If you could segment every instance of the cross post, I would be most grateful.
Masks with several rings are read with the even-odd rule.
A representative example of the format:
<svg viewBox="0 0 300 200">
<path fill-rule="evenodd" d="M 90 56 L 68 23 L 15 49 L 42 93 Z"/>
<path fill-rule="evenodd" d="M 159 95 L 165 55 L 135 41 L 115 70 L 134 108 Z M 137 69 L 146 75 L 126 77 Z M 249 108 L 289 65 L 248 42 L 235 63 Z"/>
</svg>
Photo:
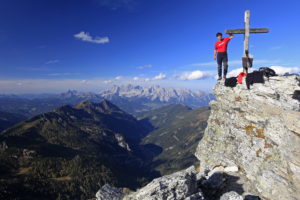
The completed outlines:
<svg viewBox="0 0 300 200">
<path fill-rule="evenodd" d="M 246 10 L 245 13 L 244 20 L 244 24 L 245 28 L 243 29 L 231 29 L 225 30 L 225 33 L 228 34 L 244 34 L 244 48 L 242 60 L 242 64 L 243 66 L 244 72 L 248 73 L 248 68 L 252 67 L 253 59 L 253 57 L 249 56 L 249 41 L 250 33 L 268 33 L 270 29 L 266 28 L 256 28 L 250 29 L 250 10 Z"/>
<path fill-rule="evenodd" d="M 245 15 L 244 19 L 245 27 L 244 42 L 244 55 L 245 53 L 244 57 L 245 56 L 249 53 L 249 44 L 250 28 L 250 12 L 248 9 L 246 12 L 245 10 Z"/>
</svg>

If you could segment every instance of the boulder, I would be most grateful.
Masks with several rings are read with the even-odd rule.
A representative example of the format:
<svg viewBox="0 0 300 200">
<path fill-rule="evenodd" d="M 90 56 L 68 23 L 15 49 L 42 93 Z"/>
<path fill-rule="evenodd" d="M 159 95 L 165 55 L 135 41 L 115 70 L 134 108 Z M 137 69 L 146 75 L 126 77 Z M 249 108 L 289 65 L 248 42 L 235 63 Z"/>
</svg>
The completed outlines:
<svg viewBox="0 0 300 200">
<path fill-rule="evenodd" d="M 221 196 L 220 200 L 243 200 L 243 197 L 237 193 L 233 191 L 226 193 Z"/>
<path fill-rule="evenodd" d="M 99 200 L 121 200 L 124 196 L 123 190 L 122 188 L 118 188 L 108 185 L 110 184 L 105 184 L 105 185 L 101 187 L 101 188 L 96 194 L 96 199 Z"/>
</svg>

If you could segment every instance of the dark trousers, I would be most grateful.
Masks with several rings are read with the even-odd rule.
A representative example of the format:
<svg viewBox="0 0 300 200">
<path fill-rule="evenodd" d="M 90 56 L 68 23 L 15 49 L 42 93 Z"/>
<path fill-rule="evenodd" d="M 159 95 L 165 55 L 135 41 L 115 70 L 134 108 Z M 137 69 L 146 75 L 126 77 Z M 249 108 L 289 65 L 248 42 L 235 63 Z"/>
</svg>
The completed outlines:
<svg viewBox="0 0 300 200">
<path fill-rule="evenodd" d="M 218 74 L 220 78 L 222 75 L 222 64 L 223 62 L 224 69 L 224 73 L 223 71 L 224 76 L 226 76 L 228 69 L 228 57 L 227 52 L 221 52 L 217 53 L 217 58 L 218 70 Z"/>
</svg>

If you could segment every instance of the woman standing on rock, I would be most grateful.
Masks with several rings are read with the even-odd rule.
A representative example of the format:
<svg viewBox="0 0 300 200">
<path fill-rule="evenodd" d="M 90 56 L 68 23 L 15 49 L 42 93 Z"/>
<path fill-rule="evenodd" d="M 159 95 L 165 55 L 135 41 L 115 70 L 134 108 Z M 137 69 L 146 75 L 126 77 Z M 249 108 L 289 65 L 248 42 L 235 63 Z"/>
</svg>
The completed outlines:
<svg viewBox="0 0 300 200">
<path fill-rule="evenodd" d="M 228 36 L 230 37 L 222 38 L 222 33 L 218 32 L 216 35 L 216 36 L 218 40 L 215 44 L 214 53 L 214 60 L 218 59 L 217 60 L 218 68 L 218 80 L 221 80 L 222 78 L 222 62 L 224 66 L 224 69 L 223 78 L 226 79 L 226 75 L 228 70 L 228 59 L 227 50 L 227 46 L 229 42 L 234 36 L 232 35 Z"/>
</svg>

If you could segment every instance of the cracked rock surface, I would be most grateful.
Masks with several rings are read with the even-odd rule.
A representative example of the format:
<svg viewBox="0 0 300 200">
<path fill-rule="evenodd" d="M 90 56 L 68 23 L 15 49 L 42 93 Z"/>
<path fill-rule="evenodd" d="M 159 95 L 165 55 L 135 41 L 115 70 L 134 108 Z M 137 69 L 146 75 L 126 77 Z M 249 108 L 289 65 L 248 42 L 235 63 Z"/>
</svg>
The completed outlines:
<svg viewBox="0 0 300 200">
<path fill-rule="evenodd" d="M 295 200 L 300 198 L 300 114 L 299 110 L 300 106 L 300 80 L 299 75 L 293 75 L 289 76 L 282 76 L 272 77 L 263 84 L 256 84 L 252 85 L 250 90 L 247 90 L 245 83 L 239 84 L 233 88 L 224 86 L 222 83 L 217 84 L 213 90 L 217 100 L 210 102 L 211 110 L 211 114 L 208 120 L 208 125 L 205 131 L 203 139 L 199 143 L 198 147 L 195 154 L 200 161 L 201 174 L 220 166 L 225 167 L 237 166 L 243 175 L 250 182 L 253 187 L 255 192 L 264 199 L 280 200 L 284 199 Z"/>
</svg>

